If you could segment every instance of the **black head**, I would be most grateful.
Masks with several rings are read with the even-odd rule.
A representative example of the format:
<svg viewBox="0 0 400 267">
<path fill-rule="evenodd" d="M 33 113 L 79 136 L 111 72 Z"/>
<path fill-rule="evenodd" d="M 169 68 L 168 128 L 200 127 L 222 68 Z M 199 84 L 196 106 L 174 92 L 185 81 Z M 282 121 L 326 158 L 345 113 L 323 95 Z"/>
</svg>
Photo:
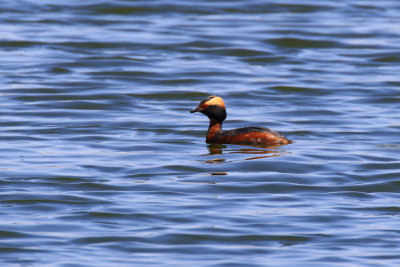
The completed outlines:
<svg viewBox="0 0 400 267">
<path fill-rule="evenodd" d="M 221 97 L 215 96 L 210 96 L 208 97 L 202 101 L 200 103 L 196 108 L 190 111 L 192 113 L 196 112 L 200 112 L 206 115 L 211 119 L 215 120 L 222 123 L 226 118 L 226 111 L 224 103 Z"/>
</svg>

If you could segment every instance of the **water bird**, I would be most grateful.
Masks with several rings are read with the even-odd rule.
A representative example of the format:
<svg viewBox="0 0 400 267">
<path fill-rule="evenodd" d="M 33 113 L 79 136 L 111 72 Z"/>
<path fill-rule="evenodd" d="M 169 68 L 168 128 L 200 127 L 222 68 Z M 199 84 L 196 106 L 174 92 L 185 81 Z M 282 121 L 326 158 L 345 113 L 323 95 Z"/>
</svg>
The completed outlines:
<svg viewBox="0 0 400 267">
<path fill-rule="evenodd" d="M 201 101 L 198 106 L 190 111 L 190 113 L 200 112 L 209 117 L 210 122 L 207 134 L 206 141 L 207 143 L 216 144 L 237 144 L 260 145 L 285 145 L 293 142 L 283 135 L 271 129 L 263 127 L 247 127 L 228 130 L 222 130 L 222 126 L 223 122 L 226 118 L 226 110 L 224 102 L 222 98 L 217 96 L 209 96 Z"/>
</svg>

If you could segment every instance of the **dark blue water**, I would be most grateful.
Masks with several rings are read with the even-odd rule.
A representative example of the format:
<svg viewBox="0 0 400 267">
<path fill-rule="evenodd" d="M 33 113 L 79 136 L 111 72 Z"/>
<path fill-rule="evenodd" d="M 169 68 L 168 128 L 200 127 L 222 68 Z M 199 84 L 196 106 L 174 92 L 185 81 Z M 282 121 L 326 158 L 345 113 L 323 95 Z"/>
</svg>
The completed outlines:
<svg viewBox="0 0 400 267">
<path fill-rule="evenodd" d="M 0 8 L 0 97 L 0 262 L 2 266 L 324 266 L 400 266 L 400 143 L 399 139 L 400 81 L 400 2 L 395 0 L 365 1 L 178 1 L 29 1 L 6 1 Z M 247 126 L 266 126 L 283 133 L 295 142 L 287 146 L 268 148 L 231 145 L 211 146 L 204 142 L 209 120 L 201 114 L 189 114 L 190 110 L 211 93 L 224 98 L 228 113 L 225 129 Z"/>
</svg>

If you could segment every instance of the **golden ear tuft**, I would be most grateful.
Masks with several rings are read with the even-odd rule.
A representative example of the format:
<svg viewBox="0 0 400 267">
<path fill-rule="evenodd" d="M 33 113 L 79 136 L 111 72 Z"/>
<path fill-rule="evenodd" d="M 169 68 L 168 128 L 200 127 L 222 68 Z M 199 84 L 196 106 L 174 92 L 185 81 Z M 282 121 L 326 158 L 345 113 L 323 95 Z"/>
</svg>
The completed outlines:
<svg viewBox="0 0 400 267">
<path fill-rule="evenodd" d="M 209 106 L 214 105 L 220 106 L 224 108 L 225 108 L 225 105 L 222 98 L 217 96 L 215 96 L 209 100 L 208 101 L 203 104 L 205 104 Z"/>
</svg>

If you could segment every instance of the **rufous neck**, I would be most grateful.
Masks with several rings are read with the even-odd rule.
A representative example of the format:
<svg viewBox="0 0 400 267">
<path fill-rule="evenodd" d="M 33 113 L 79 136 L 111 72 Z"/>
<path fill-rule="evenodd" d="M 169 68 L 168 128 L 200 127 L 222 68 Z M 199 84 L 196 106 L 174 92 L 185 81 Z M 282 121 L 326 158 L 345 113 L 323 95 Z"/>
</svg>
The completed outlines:
<svg viewBox="0 0 400 267">
<path fill-rule="evenodd" d="M 221 132 L 222 130 L 222 122 L 214 120 L 215 119 L 210 119 L 209 129 L 208 130 L 206 142 L 211 142 L 215 136 Z"/>
</svg>

